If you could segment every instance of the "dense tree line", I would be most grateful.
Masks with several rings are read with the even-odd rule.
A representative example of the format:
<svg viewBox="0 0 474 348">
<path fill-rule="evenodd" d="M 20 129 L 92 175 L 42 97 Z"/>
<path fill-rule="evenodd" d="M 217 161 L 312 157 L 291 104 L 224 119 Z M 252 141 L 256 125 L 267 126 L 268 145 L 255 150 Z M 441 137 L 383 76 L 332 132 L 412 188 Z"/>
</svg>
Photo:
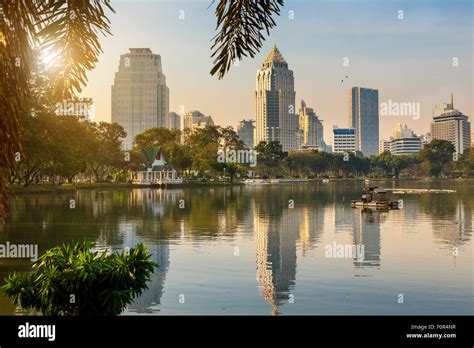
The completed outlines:
<svg viewBox="0 0 474 348">
<path fill-rule="evenodd" d="M 46 112 L 40 112 L 33 115 L 25 116 L 20 134 L 22 149 L 19 156 L 17 176 L 12 177 L 11 181 L 21 183 L 25 186 L 47 180 L 52 183 L 72 182 L 79 178 L 83 180 L 123 182 L 128 180 L 128 172 L 136 169 L 145 162 L 140 151 L 151 146 L 160 146 L 166 155 L 167 165 L 177 170 L 180 175 L 187 179 L 218 179 L 224 176 L 232 180 L 236 177 L 246 177 L 250 175 L 262 178 L 314 178 L 329 177 L 348 178 L 377 177 L 381 178 L 427 176 L 437 177 L 442 176 L 471 176 L 474 171 L 474 151 L 470 148 L 457 158 L 454 154 L 454 146 L 449 142 L 435 139 L 416 155 L 394 156 L 389 152 L 385 152 L 378 156 L 364 157 L 359 153 L 334 154 L 316 151 L 294 152 L 284 152 L 278 142 L 262 142 L 255 147 L 257 154 L 256 166 L 243 162 L 219 163 L 218 158 L 220 149 L 244 150 L 244 146 L 233 129 L 216 126 L 184 131 L 161 128 L 152 128 L 136 136 L 131 153 L 122 150 L 122 140 L 127 135 L 120 125 L 103 122 L 95 123 L 72 116 L 59 116 Z"/>
</svg>

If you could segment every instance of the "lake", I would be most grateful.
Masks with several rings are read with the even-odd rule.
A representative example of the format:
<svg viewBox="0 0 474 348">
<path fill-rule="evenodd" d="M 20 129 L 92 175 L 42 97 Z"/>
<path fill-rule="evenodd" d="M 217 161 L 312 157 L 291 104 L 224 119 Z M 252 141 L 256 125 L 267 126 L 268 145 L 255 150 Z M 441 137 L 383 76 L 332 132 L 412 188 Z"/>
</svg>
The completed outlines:
<svg viewBox="0 0 474 348">
<path fill-rule="evenodd" d="M 58 244 L 75 240 L 86 240 L 94 243 L 98 249 L 119 250 L 142 242 L 147 246 L 160 267 L 155 270 L 147 290 L 122 314 L 127 315 L 186 315 L 190 314 L 251 315 L 436 314 L 473 314 L 473 280 L 472 225 L 474 206 L 474 181 L 415 181 L 379 182 L 386 188 L 436 188 L 457 189 L 454 193 L 390 194 L 393 200 L 403 199 L 403 208 L 386 212 L 368 211 L 350 207 L 350 200 L 360 198 L 363 182 L 347 181 L 251 186 L 209 186 L 168 189 L 129 189 L 79 190 L 71 193 L 18 195 L 10 199 L 10 215 L 5 226 L 0 226 L 0 243 L 37 244 L 40 254 Z M 30 260 L 2 258 L 0 262 L 0 285 L 9 272 L 28 270 Z M 0 315 L 23 314 L 0 291 Z M 70 199 L 75 199 L 75 209 L 70 208 Z"/>
</svg>

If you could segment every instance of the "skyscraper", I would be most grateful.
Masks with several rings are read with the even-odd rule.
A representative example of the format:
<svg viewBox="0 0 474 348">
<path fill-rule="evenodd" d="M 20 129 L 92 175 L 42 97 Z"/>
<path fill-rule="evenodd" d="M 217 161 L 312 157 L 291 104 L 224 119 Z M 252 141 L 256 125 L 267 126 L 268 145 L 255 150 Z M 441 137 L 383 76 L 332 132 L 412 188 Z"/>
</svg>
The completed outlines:
<svg viewBox="0 0 474 348">
<path fill-rule="evenodd" d="M 200 119 L 206 115 L 203 114 L 197 110 L 193 110 L 186 113 L 185 114 L 183 118 L 184 120 L 184 124 L 183 128 L 193 128 L 193 124 L 197 123 L 199 120 Z"/>
<path fill-rule="evenodd" d="M 307 107 L 305 101 L 301 99 L 301 105 L 298 112 L 299 122 L 299 126 L 302 132 L 302 145 L 311 146 L 313 145 L 321 147 L 321 144 L 323 140 L 323 127 L 322 123 L 312 108 Z"/>
<path fill-rule="evenodd" d="M 174 112 L 170 112 L 169 115 L 169 128 L 172 129 L 181 129 L 181 115 L 178 114 Z"/>
<path fill-rule="evenodd" d="M 434 113 L 433 121 L 431 124 L 431 134 L 433 138 L 450 141 L 454 146 L 457 154 L 462 154 L 464 150 L 470 147 L 471 143 L 471 126 L 467 116 L 460 111 L 454 108 L 453 96 L 451 94 L 451 104 L 440 104 L 435 108 Z"/>
<path fill-rule="evenodd" d="M 252 149 L 254 146 L 254 120 L 241 120 L 237 128 L 237 132 L 240 139 L 244 143 L 247 148 Z"/>
<path fill-rule="evenodd" d="M 211 116 L 206 116 L 199 111 L 195 110 L 193 111 L 187 112 L 184 116 L 184 129 L 189 128 L 189 129 L 200 128 L 204 128 L 208 126 L 214 126 L 214 122 Z"/>
<path fill-rule="evenodd" d="M 295 114 L 295 96 L 293 71 L 288 69 L 288 64 L 276 46 L 274 45 L 264 61 L 261 68 L 257 71 L 256 82 L 256 127 L 254 143 L 256 145 L 261 141 L 279 141 L 284 151 L 293 150 L 298 150 L 298 144 L 297 138 L 298 128 L 298 119 Z"/>
<path fill-rule="evenodd" d="M 379 151 L 379 113 L 378 90 L 358 87 L 354 87 L 349 90 L 349 128 L 354 128 L 356 137 L 356 150 L 360 151 L 366 156 L 377 155 Z"/>
<path fill-rule="evenodd" d="M 112 86 L 112 122 L 116 122 L 123 126 L 127 134 L 124 144 L 125 149 L 130 149 L 132 145 L 134 137 L 138 134 L 150 128 L 159 127 L 168 127 L 169 107 L 169 90 L 166 84 L 166 78 L 162 71 L 161 55 L 153 54 L 149 48 L 130 48 L 130 52 L 120 56 L 119 68 L 115 75 L 114 83 Z"/>
</svg>

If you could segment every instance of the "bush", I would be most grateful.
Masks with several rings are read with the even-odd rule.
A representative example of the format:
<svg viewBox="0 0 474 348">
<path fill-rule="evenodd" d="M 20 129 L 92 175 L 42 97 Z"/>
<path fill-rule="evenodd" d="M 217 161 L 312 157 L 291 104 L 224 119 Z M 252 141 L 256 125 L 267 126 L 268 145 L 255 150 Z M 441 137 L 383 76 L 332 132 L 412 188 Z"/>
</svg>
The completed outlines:
<svg viewBox="0 0 474 348">
<path fill-rule="evenodd" d="M 117 315 L 147 288 L 146 283 L 157 264 L 151 261 L 147 250 L 141 243 L 127 253 L 123 251 L 119 254 L 115 253 L 108 255 L 106 251 L 100 253 L 91 251 L 92 244 L 85 242 L 68 245 L 64 244 L 50 249 L 32 264 L 32 271 L 28 274 L 11 274 L 6 279 L 6 284 L 2 287 L 5 293 L 13 303 L 27 309 L 35 309 L 40 311 L 45 315 L 71 315 L 90 316 Z"/>
</svg>

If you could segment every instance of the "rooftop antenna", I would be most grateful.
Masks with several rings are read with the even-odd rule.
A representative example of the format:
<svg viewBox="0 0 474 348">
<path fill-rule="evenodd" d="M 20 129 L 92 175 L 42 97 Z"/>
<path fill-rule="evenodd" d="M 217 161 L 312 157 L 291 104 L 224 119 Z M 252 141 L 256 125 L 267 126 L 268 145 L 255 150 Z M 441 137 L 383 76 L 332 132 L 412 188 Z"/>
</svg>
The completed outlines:
<svg viewBox="0 0 474 348">
<path fill-rule="evenodd" d="M 454 109 L 454 105 L 453 94 L 451 91 L 451 109 L 455 110 Z"/>
</svg>

